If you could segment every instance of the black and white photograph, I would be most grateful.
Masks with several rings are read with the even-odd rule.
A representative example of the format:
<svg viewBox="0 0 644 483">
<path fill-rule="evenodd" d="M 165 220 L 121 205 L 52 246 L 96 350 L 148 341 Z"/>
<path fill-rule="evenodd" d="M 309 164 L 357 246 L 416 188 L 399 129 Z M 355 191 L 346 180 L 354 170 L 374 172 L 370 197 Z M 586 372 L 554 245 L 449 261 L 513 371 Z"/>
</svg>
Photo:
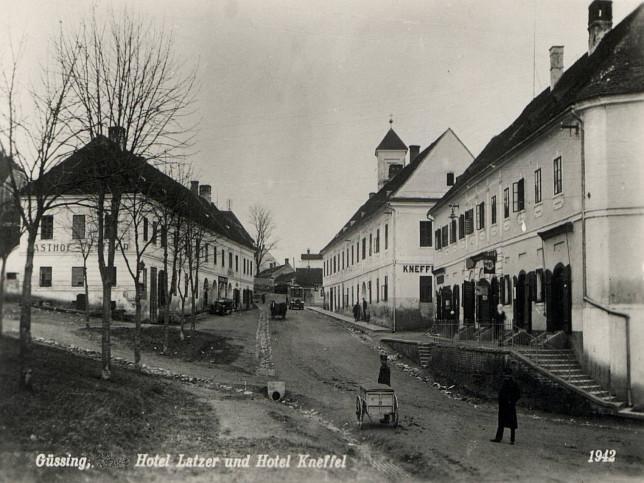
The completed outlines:
<svg viewBox="0 0 644 483">
<path fill-rule="evenodd" d="M 224 482 L 632 482 L 644 480 L 644 2 L 633 0 L 5 0 L 0 21 L 0 482 Z"/>
</svg>

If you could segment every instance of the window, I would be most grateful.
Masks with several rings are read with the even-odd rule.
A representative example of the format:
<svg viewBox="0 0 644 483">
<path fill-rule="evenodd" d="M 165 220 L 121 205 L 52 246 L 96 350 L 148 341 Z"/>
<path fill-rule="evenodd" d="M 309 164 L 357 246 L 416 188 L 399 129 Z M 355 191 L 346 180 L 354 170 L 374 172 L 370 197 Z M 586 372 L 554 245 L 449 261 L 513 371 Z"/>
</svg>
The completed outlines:
<svg viewBox="0 0 644 483">
<path fill-rule="evenodd" d="M 509 205 L 509 188 L 505 188 L 504 191 L 504 219 L 505 219 L 509 218 L 510 214 Z"/>
<path fill-rule="evenodd" d="M 384 227 L 385 233 L 384 232 L 385 239 L 385 250 L 388 249 L 388 224 L 385 224 L 385 229 Z"/>
<path fill-rule="evenodd" d="M 147 299 L 147 268 L 144 268 L 142 272 L 142 283 L 141 298 L 143 299 Z"/>
<path fill-rule="evenodd" d="M 238 255 L 235 255 L 235 271 L 238 272 L 239 270 L 239 265 L 238 261 L 239 259 Z"/>
<path fill-rule="evenodd" d="M 482 202 L 476 206 L 476 225 L 478 230 L 485 228 L 485 215 L 484 202 Z"/>
<path fill-rule="evenodd" d="M 52 267 L 40 267 L 40 286 L 43 287 L 51 287 L 52 285 Z"/>
<path fill-rule="evenodd" d="M 474 213 L 473 209 L 472 209 L 465 211 L 465 221 L 464 219 L 465 227 L 465 234 L 468 235 L 472 234 L 474 230 Z"/>
<path fill-rule="evenodd" d="M 459 235 L 459 239 L 463 239 L 465 236 L 465 217 L 462 213 L 459 217 L 458 225 Z"/>
<path fill-rule="evenodd" d="M 370 279 L 368 282 L 368 301 L 371 305 L 372 301 L 372 283 Z"/>
<path fill-rule="evenodd" d="M 377 304 L 380 300 L 380 294 L 379 290 L 380 284 L 380 280 L 378 277 L 376 280 L 376 302 Z"/>
<path fill-rule="evenodd" d="M 104 217 L 104 231 L 103 229 L 105 241 L 106 240 L 110 240 L 112 237 L 112 229 L 114 228 L 112 225 L 112 218 L 110 214 L 106 213 Z"/>
<path fill-rule="evenodd" d="M 379 227 L 376 231 L 375 246 L 375 252 L 378 253 L 379 253 L 380 249 L 380 231 Z"/>
<path fill-rule="evenodd" d="M 366 237 L 363 237 L 362 240 L 362 259 L 363 261 L 366 257 Z"/>
<path fill-rule="evenodd" d="M 539 168 L 539 169 L 535 170 L 534 191 L 535 203 L 540 203 L 542 200 L 542 186 L 541 173 L 541 169 Z"/>
<path fill-rule="evenodd" d="M 524 210 L 524 179 L 522 179 L 517 182 L 513 183 L 513 211 L 518 212 Z"/>
<path fill-rule="evenodd" d="M 153 222 L 152 232 L 151 241 L 152 244 L 156 245 L 157 241 L 158 224 L 157 222 Z"/>
<path fill-rule="evenodd" d="M 493 225 L 497 223 L 497 200 L 496 196 L 492 196 L 491 199 L 491 224 Z"/>
<path fill-rule="evenodd" d="M 428 303 L 432 302 L 432 276 L 419 276 L 420 282 L 419 284 L 420 288 L 420 295 L 419 293 L 420 302 Z"/>
<path fill-rule="evenodd" d="M 562 193 L 562 161 L 560 156 L 554 160 L 553 164 L 554 174 L 554 194 L 556 195 Z"/>
<path fill-rule="evenodd" d="M 53 215 L 46 215 L 41 218 L 41 239 L 53 239 Z"/>
<path fill-rule="evenodd" d="M 354 258 L 354 248 L 355 248 L 352 244 L 351 249 L 351 265 L 353 265 L 355 263 Z"/>
<path fill-rule="evenodd" d="M 209 261 L 209 245 L 207 244 L 205 244 L 204 249 L 204 261 L 207 262 Z M 244 268 L 245 270 L 245 265 Z"/>
<path fill-rule="evenodd" d="M 345 267 L 345 259 L 344 250 L 342 253 L 341 268 L 344 269 Z"/>
<path fill-rule="evenodd" d="M 71 285 L 74 287 L 80 287 L 84 286 L 84 271 L 83 267 L 72 267 L 71 278 Z"/>
<path fill-rule="evenodd" d="M 383 301 L 387 301 L 388 299 L 388 276 L 385 276 L 384 279 L 383 292 L 382 299 Z"/>
<path fill-rule="evenodd" d="M 333 273 L 336 273 L 337 271 L 337 255 L 334 255 L 332 261 L 333 259 Z"/>
<path fill-rule="evenodd" d="M 504 278 L 504 296 L 503 305 L 507 305 L 511 304 L 512 300 L 512 282 L 509 275 L 505 275 Z"/>
<path fill-rule="evenodd" d="M 450 225 L 450 243 L 454 243 L 456 242 L 457 234 L 457 223 L 456 219 L 452 219 Z"/>
<path fill-rule="evenodd" d="M 224 267 L 225 267 L 225 251 L 222 247 L 221 254 L 221 266 Z"/>
<path fill-rule="evenodd" d="M 442 246 L 446 246 L 449 244 L 448 237 L 448 225 L 446 225 L 441 228 L 441 244 Z"/>
<path fill-rule="evenodd" d="M 442 248 L 441 241 L 441 231 L 440 229 L 436 229 L 435 232 L 435 249 L 438 250 Z"/>
<path fill-rule="evenodd" d="M 72 239 L 85 239 L 85 215 L 73 215 L 72 226 Z"/>
<path fill-rule="evenodd" d="M 357 264 L 360 260 L 360 244 L 359 240 L 356 244 L 356 262 Z"/>
<path fill-rule="evenodd" d="M 426 221 L 422 220 L 424 221 L 420 221 L 420 247 L 432 247 L 432 221 Z"/>
<path fill-rule="evenodd" d="M 369 256 L 372 256 L 373 250 L 373 235 L 371 232 L 369 235 Z"/>
<path fill-rule="evenodd" d="M 447 186 L 451 186 L 454 185 L 454 173 L 452 172 L 448 172 L 447 175 L 447 183 L 446 181 Z"/>
<path fill-rule="evenodd" d="M 144 218 L 143 223 L 143 241 L 148 241 L 149 237 L 149 223 L 147 218 Z"/>
<path fill-rule="evenodd" d="M 217 263 L 217 250 L 216 246 L 213 246 L 213 264 L 216 265 Z"/>
<path fill-rule="evenodd" d="M 161 247 L 167 247 L 167 229 L 166 227 L 162 225 L 160 228 L 160 239 Z"/>
<path fill-rule="evenodd" d="M 346 266 L 348 269 L 349 265 L 349 248 L 347 248 L 346 251 Z"/>
</svg>

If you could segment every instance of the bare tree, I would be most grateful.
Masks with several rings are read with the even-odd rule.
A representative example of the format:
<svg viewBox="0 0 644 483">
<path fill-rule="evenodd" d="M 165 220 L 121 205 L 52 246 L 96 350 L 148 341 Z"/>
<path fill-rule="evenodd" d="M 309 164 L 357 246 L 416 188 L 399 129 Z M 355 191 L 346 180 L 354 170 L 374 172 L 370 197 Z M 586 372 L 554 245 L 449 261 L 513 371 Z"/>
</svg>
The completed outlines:
<svg viewBox="0 0 644 483">
<path fill-rule="evenodd" d="M 98 187 L 94 202 L 99 225 L 98 258 L 103 287 L 103 309 L 102 372 L 103 378 L 109 378 L 111 373 L 110 335 L 111 315 L 111 274 L 113 273 L 119 212 L 124 192 L 122 182 L 126 179 L 130 161 L 135 157 L 164 162 L 180 150 L 189 146 L 193 136 L 193 128 L 184 126 L 184 116 L 191 113 L 197 68 L 188 69 L 173 56 L 174 41 L 170 31 L 124 13 L 120 17 L 110 11 L 105 22 L 97 21 L 98 13 L 94 12 L 93 17 L 74 31 L 61 36 L 57 44 L 58 61 L 63 69 L 72 71 L 72 102 L 67 103 L 72 129 L 82 143 L 110 134 L 124 155 L 114 163 L 121 176 L 112 175 Z M 75 54 L 79 49 L 78 61 Z"/>
<path fill-rule="evenodd" d="M 255 245 L 255 251 L 254 255 L 256 276 L 261 271 L 260 267 L 269 252 L 277 247 L 278 240 L 274 238 L 273 234 L 274 226 L 272 214 L 269 209 L 257 204 L 252 206 L 249 211 L 251 227 L 254 233 Z"/>
<path fill-rule="evenodd" d="M 17 88 L 19 56 L 14 55 L 10 66 L 3 71 L 2 89 L 5 124 L 2 133 L 2 149 L 18 168 L 10 170 L 5 184 L 11 195 L 13 208 L 19 215 L 22 227 L 26 235 L 26 254 L 21 298 L 20 333 L 20 385 L 24 388 L 31 388 L 30 354 L 32 345 L 31 329 L 32 279 L 36 237 L 41 226 L 41 221 L 48 212 L 68 204 L 63 198 L 66 188 L 64 177 L 52 177 L 45 183 L 44 178 L 54 170 L 63 158 L 70 135 L 64 109 L 71 89 L 71 71 L 76 61 L 76 51 L 70 50 L 68 68 L 59 70 L 56 74 L 49 71 L 43 72 L 39 88 L 30 93 L 33 106 L 33 115 L 28 119 L 19 119 L 18 101 L 20 94 Z"/>
</svg>

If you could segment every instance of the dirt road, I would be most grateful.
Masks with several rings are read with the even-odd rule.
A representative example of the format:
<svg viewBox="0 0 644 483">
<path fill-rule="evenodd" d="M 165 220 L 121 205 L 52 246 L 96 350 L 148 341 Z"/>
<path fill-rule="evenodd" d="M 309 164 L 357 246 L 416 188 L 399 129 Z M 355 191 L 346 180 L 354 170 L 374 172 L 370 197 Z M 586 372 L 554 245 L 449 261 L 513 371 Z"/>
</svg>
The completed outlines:
<svg viewBox="0 0 644 483">
<path fill-rule="evenodd" d="M 377 423 L 358 429 L 354 408 L 358 384 L 362 382 L 376 382 L 379 368 L 378 347 L 369 337 L 348 329 L 340 323 L 308 311 L 290 311 L 285 321 L 272 321 L 272 351 L 277 379 L 284 380 L 290 395 L 304 406 L 314 408 L 340 428 L 344 428 L 359 441 L 372 447 L 386 456 L 384 462 L 396 465 L 415 477 L 423 480 L 528 481 L 600 481 L 641 478 L 644 474 L 644 425 L 606 419 L 591 421 L 519 409 L 519 428 L 517 432 L 517 444 L 510 446 L 507 435 L 503 444 L 490 443 L 496 428 L 496 406 L 489 402 L 475 404 L 459 400 L 393 364 L 391 379 L 400 403 L 400 427 L 396 429 Z M 616 450 L 616 462 L 589 462 L 590 450 Z"/>
</svg>

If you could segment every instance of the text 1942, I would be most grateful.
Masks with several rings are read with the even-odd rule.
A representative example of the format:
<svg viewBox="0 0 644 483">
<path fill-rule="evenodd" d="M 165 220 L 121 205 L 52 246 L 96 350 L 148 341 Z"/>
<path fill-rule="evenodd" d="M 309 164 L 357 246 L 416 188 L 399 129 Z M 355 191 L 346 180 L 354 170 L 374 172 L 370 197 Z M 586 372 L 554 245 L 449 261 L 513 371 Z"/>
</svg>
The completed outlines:
<svg viewBox="0 0 644 483">
<path fill-rule="evenodd" d="M 609 463 L 615 462 L 616 450 L 610 449 L 604 450 L 590 450 L 590 456 L 588 462 L 592 463 L 593 462 L 611 462 Z"/>
</svg>

